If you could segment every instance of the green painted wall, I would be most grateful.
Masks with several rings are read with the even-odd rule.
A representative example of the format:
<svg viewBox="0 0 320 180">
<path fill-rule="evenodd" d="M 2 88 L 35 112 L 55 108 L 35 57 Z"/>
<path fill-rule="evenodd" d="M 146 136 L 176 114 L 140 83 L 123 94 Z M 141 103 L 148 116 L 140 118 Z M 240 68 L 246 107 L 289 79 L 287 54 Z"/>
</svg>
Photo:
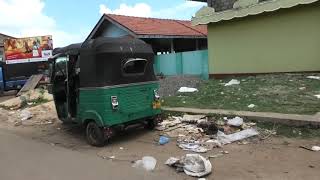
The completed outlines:
<svg viewBox="0 0 320 180">
<path fill-rule="evenodd" d="M 265 13 L 257 16 L 253 16 L 229 21 L 223 21 L 215 24 L 211 23 L 208 27 L 209 65 L 209 74 L 216 74 L 253 73 L 282 72 L 309 71 L 320 71 L 320 2 L 309 5 L 300 6 L 292 8 L 280 10 L 272 13 Z"/>
</svg>

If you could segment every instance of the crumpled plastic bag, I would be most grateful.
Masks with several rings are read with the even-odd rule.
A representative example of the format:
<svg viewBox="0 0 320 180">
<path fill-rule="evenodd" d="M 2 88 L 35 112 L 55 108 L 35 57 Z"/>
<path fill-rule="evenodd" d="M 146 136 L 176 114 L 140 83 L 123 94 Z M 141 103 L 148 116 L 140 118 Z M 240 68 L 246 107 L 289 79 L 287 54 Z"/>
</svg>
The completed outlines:
<svg viewBox="0 0 320 180">
<path fill-rule="evenodd" d="M 244 122 L 242 118 L 237 116 L 238 117 L 236 117 L 232 119 L 228 119 L 227 124 L 231 126 L 236 126 L 237 127 L 242 126 L 242 125 Z"/>
<path fill-rule="evenodd" d="M 223 86 L 226 86 L 239 85 L 240 83 L 240 81 L 235 79 L 233 79 L 231 80 L 227 83 Z"/>
<path fill-rule="evenodd" d="M 166 162 L 167 165 L 175 167 L 182 167 L 184 172 L 188 175 L 190 176 L 197 177 L 202 177 L 207 175 L 211 173 L 212 171 L 212 166 L 211 162 L 207 159 L 198 154 L 187 154 L 180 159 L 182 160 L 180 160 L 177 158 L 172 158 L 174 157 L 169 158 Z"/>
<path fill-rule="evenodd" d="M 259 133 L 256 129 L 252 128 L 250 128 L 242 131 L 227 135 L 220 131 L 218 131 L 217 136 L 218 141 L 222 144 L 225 145 L 225 144 L 229 144 L 233 142 L 241 140 L 254 136 L 258 135 Z"/>
<path fill-rule="evenodd" d="M 185 87 L 181 87 L 178 91 L 178 92 L 183 93 L 189 93 L 198 92 L 198 89 L 194 88 Z"/>
<path fill-rule="evenodd" d="M 143 160 L 137 160 L 132 166 L 132 167 L 141 169 L 145 169 L 147 171 L 153 171 L 155 169 L 157 161 L 154 157 L 149 156 L 145 156 L 141 159 Z"/>
<path fill-rule="evenodd" d="M 210 150 L 211 149 L 206 149 L 208 148 L 204 147 L 197 143 L 181 143 L 177 145 L 182 149 L 186 151 L 190 151 L 200 153 L 204 153 Z"/>
<path fill-rule="evenodd" d="M 21 121 L 24 121 L 32 118 L 32 115 L 30 111 L 26 110 L 22 110 L 20 114 Z"/>
<path fill-rule="evenodd" d="M 168 137 L 164 136 L 160 136 L 159 141 L 160 146 L 161 145 L 165 145 L 165 144 L 169 143 L 170 139 Z"/>
</svg>

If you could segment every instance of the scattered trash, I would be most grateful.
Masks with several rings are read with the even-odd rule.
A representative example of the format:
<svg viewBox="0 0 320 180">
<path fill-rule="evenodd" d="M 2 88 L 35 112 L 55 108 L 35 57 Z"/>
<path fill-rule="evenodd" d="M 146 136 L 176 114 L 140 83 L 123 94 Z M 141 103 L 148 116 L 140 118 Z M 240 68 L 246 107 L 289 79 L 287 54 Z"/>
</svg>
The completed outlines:
<svg viewBox="0 0 320 180">
<path fill-rule="evenodd" d="M 221 148 L 222 146 L 222 145 L 218 140 L 214 140 L 210 139 L 211 140 L 206 141 L 206 144 L 210 145 L 210 143 L 213 147 L 217 147 Z"/>
<path fill-rule="evenodd" d="M 147 171 L 153 171 L 155 169 L 157 161 L 154 157 L 149 156 L 145 156 L 141 159 L 143 160 L 139 160 L 135 161 L 135 162 L 132 166 L 132 167 L 141 169 L 145 169 Z"/>
<path fill-rule="evenodd" d="M 306 90 L 306 87 L 300 87 L 299 90 Z"/>
<path fill-rule="evenodd" d="M 162 145 L 169 143 L 169 139 L 170 140 L 168 137 L 164 136 L 160 136 L 159 140 L 159 144 Z"/>
<path fill-rule="evenodd" d="M 181 87 L 178 91 L 178 92 L 183 93 L 189 93 L 198 92 L 198 89 L 194 88 L 185 87 Z"/>
<path fill-rule="evenodd" d="M 320 94 L 318 95 L 313 95 L 316 97 L 319 99 L 320 99 Z"/>
<path fill-rule="evenodd" d="M 32 116 L 31 112 L 27 110 L 22 110 L 24 111 L 21 111 L 20 115 L 21 121 L 24 121 L 32 118 Z"/>
<path fill-rule="evenodd" d="M 205 117 L 207 116 L 205 115 L 184 115 L 181 120 L 181 122 L 192 123 L 198 123 L 206 121 Z"/>
<path fill-rule="evenodd" d="M 177 158 L 172 158 L 172 157 L 167 160 L 165 164 L 170 166 L 172 167 L 176 167 L 176 170 L 180 172 L 182 170 L 188 175 L 194 177 L 202 177 L 207 175 L 211 173 L 212 171 L 212 167 L 211 162 L 207 159 L 198 154 L 187 154 L 180 159 L 180 160 Z"/>
<path fill-rule="evenodd" d="M 12 98 L 0 103 L 0 106 L 13 110 L 19 109 L 25 106 L 25 105 L 29 105 L 31 103 L 32 106 L 34 103 L 34 101 L 41 99 L 48 101 L 52 101 L 53 100 L 53 96 L 50 94 L 49 94 L 47 90 L 39 89 L 34 89 L 25 93 L 18 97 Z"/>
<path fill-rule="evenodd" d="M 255 129 L 256 123 L 245 123 L 241 117 L 236 117 L 228 119 L 227 117 L 222 118 L 225 120 L 220 119 L 214 120 L 216 119 L 209 118 L 204 115 L 185 115 L 182 117 L 178 117 L 172 116 L 160 123 L 157 129 L 163 131 L 162 136 L 159 140 L 159 144 L 163 144 L 167 143 L 165 138 L 177 138 L 177 146 L 182 149 L 186 151 L 194 152 L 199 153 L 204 153 L 210 151 L 214 148 L 220 148 L 224 145 L 237 141 L 242 140 L 249 137 L 254 136 L 259 134 L 257 130 Z"/>
<path fill-rule="evenodd" d="M 320 77 L 318 76 L 307 76 L 307 78 L 312 79 L 320 80 Z"/>
<path fill-rule="evenodd" d="M 220 153 L 225 154 L 229 154 L 229 152 L 227 151 L 220 151 Z"/>
<path fill-rule="evenodd" d="M 320 151 L 320 146 L 312 146 L 311 148 L 306 146 L 298 146 L 301 148 L 311 151 Z"/>
<path fill-rule="evenodd" d="M 320 151 L 320 147 L 318 146 L 313 146 L 311 149 L 314 151 Z"/>
<path fill-rule="evenodd" d="M 173 166 L 175 164 L 179 161 L 179 159 L 174 157 L 170 157 L 165 163 L 165 165 Z"/>
<path fill-rule="evenodd" d="M 232 80 L 225 84 L 224 86 L 226 86 L 239 85 L 240 83 L 240 81 L 235 79 L 232 79 Z"/>
<path fill-rule="evenodd" d="M 177 145 L 182 149 L 186 151 L 190 151 L 200 153 L 204 153 L 210 150 L 211 149 L 208 149 L 204 147 L 197 143 L 181 143 Z"/>
<path fill-rule="evenodd" d="M 212 158 L 218 158 L 223 156 L 223 154 L 221 153 L 213 155 L 212 155 L 208 157 L 209 159 Z"/>
<path fill-rule="evenodd" d="M 181 124 L 182 120 L 181 122 L 182 118 L 181 117 L 177 117 L 173 116 L 171 117 L 167 120 L 165 120 L 160 123 L 159 124 L 156 128 L 157 130 L 162 131 L 167 129 L 171 127 L 173 127 L 179 124 Z"/>
<path fill-rule="evenodd" d="M 115 156 L 110 156 L 109 159 L 115 159 Z"/>
<path fill-rule="evenodd" d="M 249 106 L 248 104 L 248 108 L 254 108 L 256 106 L 254 104 L 250 104 Z"/>
<path fill-rule="evenodd" d="M 259 133 L 256 129 L 250 128 L 251 129 L 246 129 L 242 131 L 227 135 L 224 133 L 220 131 L 218 131 L 217 136 L 218 141 L 223 145 L 232 143 L 233 142 L 241 140 L 254 136 L 258 135 Z"/>
<path fill-rule="evenodd" d="M 19 121 L 15 122 L 14 126 L 21 126 L 22 125 L 22 121 Z"/>
<path fill-rule="evenodd" d="M 217 134 L 218 130 L 218 128 L 214 122 L 209 122 L 205 121 L 207 122 L 202 122 L 198 123 L 197 127 L 202 128 L 204 132 L 208 135 L 213 135 Z"/>
<path fill-rule="evenodd" d="M 242 126 L 244 122 L 243 119 L 237 116 L 235 118 L 231 119 L 230 118 L 227 122 L 228 125 L 232 126 L 236 126 L 237 127 Z"/>
<path fill-rule="evenodd" d="M 124 150 L 124 148 L 122 147 L 118 148 L 121 150 Z"/>
</svg>

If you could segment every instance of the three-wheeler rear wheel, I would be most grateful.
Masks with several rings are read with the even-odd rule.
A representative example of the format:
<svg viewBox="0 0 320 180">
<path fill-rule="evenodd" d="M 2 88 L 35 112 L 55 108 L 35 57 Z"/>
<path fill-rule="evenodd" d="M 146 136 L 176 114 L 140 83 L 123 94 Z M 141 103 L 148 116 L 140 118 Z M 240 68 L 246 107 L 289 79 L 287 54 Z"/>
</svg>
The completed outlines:
<svg viewBox="0 0 320 180">
<path fill-rule="evenodd" d="M 145 128 L 151 130 L 155 129 L 156 125 L 157 127 L 158 121 L 155 117 L 154 119 L 150 119 L 146 121 Z"/>
<path fill-rule="evenodd" d="M 104 129 L 100 127 L 93 121 L 92 121 L 88 123 L 86 127 L 86 138 L 89 144 L 93 146 L 101 147 L 104 146 L 106 140 L 105 136 Z"/>
</svg>

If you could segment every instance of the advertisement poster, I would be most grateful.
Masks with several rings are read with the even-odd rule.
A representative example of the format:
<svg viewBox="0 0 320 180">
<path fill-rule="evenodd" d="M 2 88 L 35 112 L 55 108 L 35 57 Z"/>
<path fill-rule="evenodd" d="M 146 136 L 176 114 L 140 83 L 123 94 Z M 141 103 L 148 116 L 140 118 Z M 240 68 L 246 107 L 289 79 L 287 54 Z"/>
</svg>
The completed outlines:
<svg viewBox="0 0 320 180">
<path fill-rule="evenodd" d="M 7 64 L 21 63 L 32 62 L 47 61 L 50 56 L 51 58 L 53 49 L 52 36 L 41 36 L 37 37 L 19 38 L 5 39 L 4 42 L 4 54 L 5 60 Z"/>
</svg>

